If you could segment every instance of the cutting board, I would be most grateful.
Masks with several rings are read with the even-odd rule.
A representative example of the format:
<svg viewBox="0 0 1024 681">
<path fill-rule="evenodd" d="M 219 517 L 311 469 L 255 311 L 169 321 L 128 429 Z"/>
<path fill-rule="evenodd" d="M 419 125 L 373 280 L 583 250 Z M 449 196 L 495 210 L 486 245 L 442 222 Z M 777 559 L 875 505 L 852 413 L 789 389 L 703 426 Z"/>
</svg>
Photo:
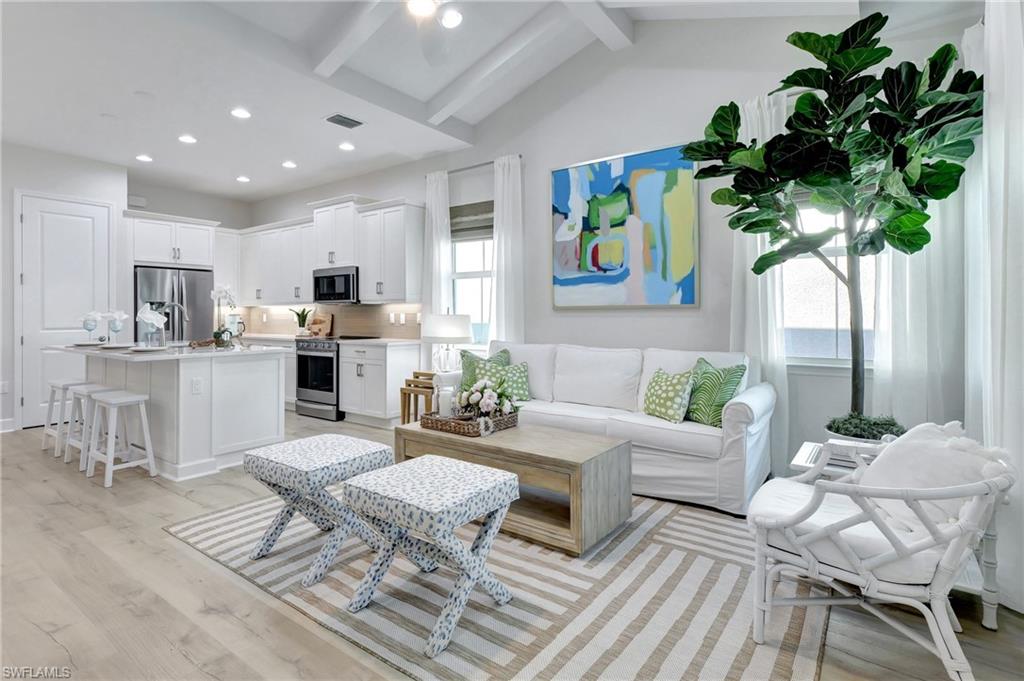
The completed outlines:
<svg viewBox="0 0 1024 681">
<path fill-rule="evenodd" d="M 329 336 L 331 332 L 333 323 L 333 314 L 329 313 L 323 313 L 317 312 L 307 324 L 307 328 L 312 336 Z"/>
</svg>

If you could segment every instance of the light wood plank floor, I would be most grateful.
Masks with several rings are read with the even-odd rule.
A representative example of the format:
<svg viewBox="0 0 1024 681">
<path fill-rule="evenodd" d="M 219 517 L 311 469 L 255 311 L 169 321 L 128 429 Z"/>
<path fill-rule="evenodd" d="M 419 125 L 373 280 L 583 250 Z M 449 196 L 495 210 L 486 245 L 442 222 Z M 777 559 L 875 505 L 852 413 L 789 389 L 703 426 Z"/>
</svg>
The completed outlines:
<svg viewBox="0 0 1024 681">
<path fill-rule="evenodd" d="M 164 533 L 163 526 L 267 494 L 266 490 L 236 469 L 181 484 L 147 477 L 140 468 L 117 471 L 113 488 L 103 489 L 101 475 L 86 480 L 75 467 L 40 451 L 38 428 L 3 435 L 0 439 L 2 558 L 2 603 L 0 607 L 2 665 L 71 667 L 72 679 L 376 679 L 405 677 Z M 823 662 L 822 681 L 857 679 L 944 679 L 939 661 L 861 611 L 833 607 Z M 963 599 L 955 604 L 966 631 L 961 638 L 978 679 L 1019 679 L 1024 666 L 1024 616 L 1001 610 L 999 633 L 982 630 L 975 602 Z M 333 430 L 390 444 L 390 431 L 299 417 L 289 412 L 287 424 L 290 439 Z M 921 621 L 908 613 L 899 615 L 908 622 Z"/>
</svg>

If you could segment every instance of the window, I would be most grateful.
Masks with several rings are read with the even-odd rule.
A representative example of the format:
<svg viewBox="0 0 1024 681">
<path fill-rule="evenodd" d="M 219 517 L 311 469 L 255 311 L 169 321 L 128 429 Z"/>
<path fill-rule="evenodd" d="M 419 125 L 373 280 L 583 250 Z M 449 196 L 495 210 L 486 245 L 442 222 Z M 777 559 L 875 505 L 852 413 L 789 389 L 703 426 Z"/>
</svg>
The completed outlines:
<svg viewBox="0 0 1024 681">
<path fill-rule="evenodd" d="M 492 303 L 491 298 L 493 247 L 493 240 L 491 236 L 458 239 L 458 232 L 453 232 L 453 305 L 455 314 L 468 314 L 471 320 L 474 339 L 473 345 L 482 346 L 488 343 Z"/>
<path fill-rule="evenodd" d="M 792 358 L 834 360 L 850 360 L 850 313 L 846 287 L 838 279 L 818 258 L 808 253 L 782 264 L 783 313 L 787 357 Z M 860 257 L 862 299 L 865 333 L 865 359 L 873 359 L 875 284 L 875 256 Z M 805 232 L 812 233 L 839 226 L 840 216 L 829 215 L 812 208 L 799 210 Z M 845 236 L 840 233 L 821 250 L 841 271 L 846 272 Z"/>
</svg>

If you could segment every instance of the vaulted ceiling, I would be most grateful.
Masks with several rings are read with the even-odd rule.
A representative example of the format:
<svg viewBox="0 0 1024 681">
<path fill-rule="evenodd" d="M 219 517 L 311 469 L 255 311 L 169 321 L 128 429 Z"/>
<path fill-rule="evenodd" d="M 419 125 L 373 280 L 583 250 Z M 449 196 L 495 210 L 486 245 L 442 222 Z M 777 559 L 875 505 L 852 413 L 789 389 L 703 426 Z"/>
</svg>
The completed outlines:
<svg viewBox="0 0 1024 681">
<path fill-rule="evenodd" d="M 457 7 L 464 19 L 459 27 L 445 30 L 435 18 L 417 19 L 395 0 L 366 0 L 359 2 L 289 2 L 3 3 L 3 139 L 128 166 L 133 176 L 189 189 L 252 200 L 473 145 L 476 125 L 537 80 L 595 40 L 610 50 L 629 50 L 635 21 L 825 15 L 853 16 L 859 13 L 857 0 L 773 2 L 609 1 L 527 2 L 452 0 L 441 7 Z M 334 112 L 364 122 L 352 131 L 324 122 Z M 228 111 L 241 105 L 253 114 L 247 121 L 232 117 Z M 177 139 L 186 132 L 199 140 L 187 146 Z M 339 151 L 340 142 L 350 142 L 355 150 Z M 140 153 L 152 157 L 152 163 L 134 160 Z M 282 168 L 285 159 L 298 167 Z"/>
</svg>

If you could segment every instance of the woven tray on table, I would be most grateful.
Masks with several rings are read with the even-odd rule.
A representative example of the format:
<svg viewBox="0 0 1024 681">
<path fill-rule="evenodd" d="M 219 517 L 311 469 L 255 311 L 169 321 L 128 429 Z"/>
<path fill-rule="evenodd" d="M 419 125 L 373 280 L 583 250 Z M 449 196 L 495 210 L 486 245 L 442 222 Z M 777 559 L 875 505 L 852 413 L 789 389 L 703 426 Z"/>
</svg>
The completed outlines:
<svg viewBox="0 0 1024 681">
<path fill-rule="evenodd" d="M 422 428 L 434 430 L 470 437 L 481 437 L 481 432 L 478 420 L 474 418 L 470 419 L 447 418 L 439 417 L 435 412 L 422 415 L 419 422 Z M 518 413 L 514 412 L 510 414 L 492 418 L 495 432 L 517 426 L 518 420 Z"/>
</svg>

